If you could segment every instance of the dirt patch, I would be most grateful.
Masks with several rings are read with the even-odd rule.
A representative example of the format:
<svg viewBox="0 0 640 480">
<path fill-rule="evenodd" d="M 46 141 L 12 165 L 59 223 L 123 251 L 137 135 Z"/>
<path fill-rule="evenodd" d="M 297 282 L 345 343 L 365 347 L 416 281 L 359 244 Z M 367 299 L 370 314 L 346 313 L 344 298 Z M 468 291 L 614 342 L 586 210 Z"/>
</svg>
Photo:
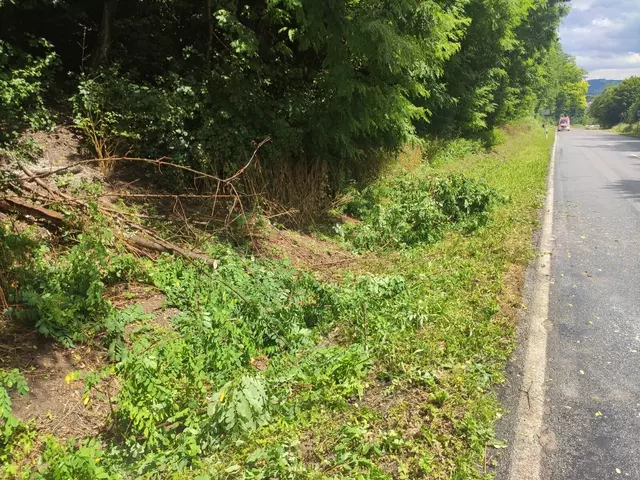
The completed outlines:
<svg viewBox="0 0 640 480">
<path fill-rule="evenodd" d="M 433 418 L 430 412 L 430 394 L 423 389 L 413 388 L 389 391 L 387 383 L 372 379 L 362 399 L 358 400 L 353 411 L 336 412 L 328 423 L 317 424 L 300 435 L 300 456 L 304 463 L 317 469 L 329 469 L 338 468 L 338 465 L 331 466 L 336 460 L 335 449 L 340 440 L 336 433 L 344 426 L 351 424 L 355 411 L 368 411 L 367 422 L 371 422 L 362 440 L 367 443 L 380 445 L 385 435 L 397 435 L 405 441 L 419 443 L 424 441 L 424 429 L 440 429 L 442 420 L 437 419 L 437 425 L 433 425 Z M 400 451 L 396 452 L 385 451 L 375 459 L 375 464 L 396 479 L 402 478 L 399 468 L 400 463 L 406 463 L 407 458 Z M 375 411 L 375 416 L 370 415 Z"/>
<path fill-rule="evenodd" d="M 318 424 L 302 433 L 299 438 L 300 442 L 299 449 L 300 453 L 300 457 L 305 464 L 314 467 L 318 470 L 324 469 L 336 460 L 333 451 L 338 441 L 335 435 L 335 429 L 338 428 L 347 421 L 347 415 L 342 412 L 334 412 L 334 416 L 330 425 L 324 424 Z"/>
<path fill-rule="evenodd" d="M 259 371 L 265 371 L 268 367 L 269 362 L 269 358 L 265 356 L 262 356 L 254 358 L 250 361 L 250 365 Z"/>
<path fill-rule="evenodd" d="M 525 278 L 525 266 L 518 264 L 511 264 L 503 275 L 503 285 L 499 300 L 500 311 L 497 317 L 507 322 L 512 325 L 515 325 L 519 311 L 522 307 L 522 295 Z"/>
<path fill-rule="evenodd" d="M 38 335 L 32 330 L 24 329 L 3 318 L 0 322 L 0 368 L 9 370 L 16 368 L 22 372 L 29 386 L 29 394 L 22 396 L 12 393 L 12 411 L 19 419 L 26 422 L 32 421 L 40 432 L 54 434 L 60 437 L 74 437 L 95 436 L 104 426 L 109 410 L 107 399 L 92 395 L 90 401 L 83 400 L 84 384 L 80 381 L 70 381 L 69 375 L 74 371 L 95 372 L 107 363 L 106 355 L 101 351 L 88 346 L 78 346 L 74 348 L 66 348 Z M 116 395 L 116 384 L 105 386 L 104 395 Z"/>
<path fill-rule="evenodd" d="M 369 408 L 377 413 L 381 420 L 381 426 L 383 430 L 395 430 L 401 432 L 404 438 L 412 438 L 420 436 L 422 427 L 428 422 L 427 413 L 422 407 L 429 402 L 430 395 L 426 390 L 414 388 L 390 393 L 386 382 L 374 381 L 366 391 L 361 403 L 363 407 Z"/>
<path fill-rule="evenodd" d="M 12 391 L 12 411 L 20 420 L 34 423 L 39 432 L 53 434 L 62 438 L 95 436 L 105 429 L 111 410 L 111 405 L 119 390 L 119 381 L 115 378 L 105 379 L 85 396 L 83 377 L 87 374 L 98 371 L 109 363 L 106 352 L 102 348 L 79 344 L 74 348 L 67 348 L 38 334 L 31 328 L 16 323 L 12 320 L 0 316 L 0 369 L 17 369 L 24 375 L 29 387 L 28 395 L 21 396 Z M 181 311 L 174 308 L 166 308 L 166 298 L 155 289 L 147 285 L 132 283 L 112 287 L 109 292 L 109 298 L 117 308 L 124 308 L 133 304 L 139 304 L 144 312 L 153 316 L 144 322 L 160 329 L 171 329 L 171 319 Z M 139 325 L 134 324 L 127 326 L 127 332 L 135 330 Z"/>
<path fill-rule="evenodd" d="M 43 153 L 36 163 L 28 167 L 37 174 L 73 165 L 79 162 L 86 162 L 94 158 L 83 145 L 81 135 L 73 131 L 69 126 L 59 125 L 52 131 L 41 131 L 28 134 L 42 149 Z M 84 181 L 89 182 L 103 182 L 103 177 L 95 164 L 91 163 L 82 163 L 70 171 L 61 172 L 62 175 L 73 173 L 68 180 L 69 184 L 77 185 Z"/>
<path fill-rule="evenodd" d="M 42 164 L 46 167 L 58 167 L 77 162 L 90 157 L 83 150 L 81 136 L 72 131 L 68 126 L 59 125 L 52 131 L 40 131 L 29 134 L 29 137 L 36 141 L 43 150 Z"/>
<path fill-rule="evenodd" d="M 29 132 L 23 135 L 22 140 L 26 142 L 30 141 L 36 143 L 42 153 L 31 161 L 23 161 L 23 166 L 27 167 L 35 176 L 43 176 L 43 182 L 55 191 L 59 187 L 74 187 L 83 183 L 98 182 L 103 183 L 104 179 L 93 160 L 94 158 L 82 143 L 82 137 L 70 127 L 65 125 L 59 125 L 52 131 Z M 0 163 L 4 160 L 2 167 L 20 177 L 25 174 L 16 161 L 17 157 L 10 155 L 0 159 Z M 53 175 L 46 175 L 55 171 Z"/>
<path fill-rule="evenodd" d="M 331 280 L 341 278 L 342 274 L 356 263 L 359 257 L 333 242 L 316 238 L 309 235 L 289 230 L 281 230 L 272 228 L 265 231 L 257 240 L 257 250 L 270 258 L 281 259 L 289 259 L 294 267 L 312 271 L 322 278 Z"/>
</svg>

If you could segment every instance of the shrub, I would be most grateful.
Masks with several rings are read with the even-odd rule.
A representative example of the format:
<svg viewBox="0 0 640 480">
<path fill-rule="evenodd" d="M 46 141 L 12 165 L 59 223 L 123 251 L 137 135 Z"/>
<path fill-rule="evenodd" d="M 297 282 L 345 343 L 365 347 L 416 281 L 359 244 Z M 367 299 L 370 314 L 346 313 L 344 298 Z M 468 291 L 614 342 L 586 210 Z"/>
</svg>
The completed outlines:
<svg viewBox="0 0 640 480">
<path fill-rule="evenodd" d="M 413 245 L 433 243 L 441 239 L 447 229 L 456 227 L 466 231 L 470 231 L 484 224 L 488 218 L 488 212 L 492 206 L 500 197 L 491 189 L 481 182 L 458 175 L 444 178 L 411 176 L 389 182 L 374 185 L 354 194 L 344 208 L 347 213 L 355 216 L 362 222 L 355 224 L 346 224 L 338 227 L 338 233 L 359 249 L 371 249 L 375 247 L 408 247 Z"/>
<path fill-rule="evenodd" d="M 43 147 L 35 141 L 32 137 L 24 136 L 5 144 L 3 148 L 0 144 L 0 157 L 1 157 L 8 153 L 9 158 L 13 157 L 17 160 L 23 163 L 33 163 L 43 154 Z M 3 179 L 0 176 L 0 181 Z"/>
<path fill-rule="evenodd" d="M 632 124 L 640 122 L 640 118 L 637 113 L 640 112 L 640 93 L 637 100 L 628 110 L 626 114 L 626 121 L 628 124 Z"/>
<path fill-rule="evenodd" d="M 69 347 L 74 342 L 86 338 L 97 323 L 110 314 L 111 305 L 103 296 L 104 284 L 102 280 L 102 272 L 107 266 L 107 250 L 102 243 L 86 236 L 81 236 L 78 244 L 74 246 L 58 261 L 51 262 L 46 256 L 48 249 L 44 248 L 39 251 L 35 261 L 37 271 L 32 275 L 30 284 L 22 286 L 20 297 L 26 308 L 22 315 L 33 320 L 39 332 L 46 336 L 53 337 Z"/>
<path fill-rule="evenodd" d="M 262 359 L 266 366 L 272 359 L 312 346 L 315 335 L 311 328 L 323 326 L 331 320 L 333 293 L 308 275 L 297 271 L 283 263 L 240 257 L 225 246 L 211 246 L 209 253 L 220 261 L 216 270 L 167 255 L 148 267 L 150 279 L 166 295 L 168 304 L 179 308 L 182 313 L 173 319 L 170 327 L 153 333 L 144 328 L 131 334 L 131 343 L 114 369 L 122 381 L 122 388 L 117 399 L 116 424 L 134 459 L 144 462 L 146 469 L 160 468 L 166 455 L 191 463 L 204 451 L 229 440 L 240 438 L 269 420 L 274 393 L 273 387 L 253 365 L 254 359 Z"/>
<path fill-rule="evenodd" d="M 628 118 L 630 113 L 635 116 L 635 112 L 630 112 L 629 109 L 640 100 L 640 77 L 635 77 L 631 76 L 617 85 L 607 86 L 602 93 L 595 97 L 589 109 L 589 115 L 595 118 L 600 125 L 609 128 L 617 124 L 626 117 Z M 621 113 L 625 114 L 621 118 Z"/>
<path fill-rule="evenodd" d="M 280 383 L 280 388 L 297 386 L 301 391 L 298 395 L 297 402 L 321 402 L 325 405 L 330 402 L 339 402 L 346 398 L 347 399 L 361 396 L 365 387 L 364 379 L 372 362 L 371 356 L 362 344 L 354 344 L 347 347 L 338 346 L 318 347 L 304 355 L 294 367 L 286 370 L 286 377 L 277 377 L 283 374 L 276 369 L 275 377 L 270 380 L 276 384 Z"/>
<path fill-rule="evenodd" d="M 0 40 L 0 144 L 17 138 L 23 128 L 42 129 L 51 126 L 51 116 L 44 104 L 44 95 L 50 87 L 52 80 L 52 74 L 57 64 L 57 57 L 49 43 L 44 40 L 32 41 L 32 47 L 43 52 L 41 56 L 35 56 L 20 50 L 5 41 Z"/>
<path fill-rule="evenodd" d="M 431 193 L 440 210 L 445 214 L 449 222 L 460 223 L 469 220 L 476 226 L 483 224 L 487 219 L 489 210 L 494 202 L 499 198 L 495 191 L 483 183 L 468 178 L 461 175 L 455 175 L 444 178 L 435 178 L 430 183 Z"/>
<path fill-rule="evenodd" d="M 195 132 L 188 133 L 186 124 L 193 120 L 199 100 L 191 87 L 173 76 L 161 81 L 159 86 L 151 86 L 141 83 L 136 83 L 121 74 L 115 66 L 91 76 L 82 76 L 79 80 L 77 93 L 71 97 L 74 114 L 74 122 L 85 134 L 93 151 L 102 162 L 104 172 L 109 172 L 113 166 L 109 158 L 130 153 L 151 158 L 170 156 L 173 162 L 201 168 L 204 166 L 189 161 Z M 169 175 L 175 175 L 175 171 L 168 171 Z"/>
</svg>

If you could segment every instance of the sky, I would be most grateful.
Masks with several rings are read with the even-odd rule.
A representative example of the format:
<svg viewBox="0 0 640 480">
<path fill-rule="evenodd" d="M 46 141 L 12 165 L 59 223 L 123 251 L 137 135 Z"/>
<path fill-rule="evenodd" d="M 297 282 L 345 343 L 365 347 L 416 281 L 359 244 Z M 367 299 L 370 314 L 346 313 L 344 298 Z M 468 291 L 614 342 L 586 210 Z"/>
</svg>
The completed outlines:
<svg viewBox="0 0 640 480">
<path fill-rule="evenodd" d="M 562 24 L 560 30 L 561 41 L 564 51 L 576 57 L 578 65 L 588 71 L 588 78 L 624 79 L 634 75 L 640 76 L 640 0 L 571 0 L 571 11 Z"/>
</svg>

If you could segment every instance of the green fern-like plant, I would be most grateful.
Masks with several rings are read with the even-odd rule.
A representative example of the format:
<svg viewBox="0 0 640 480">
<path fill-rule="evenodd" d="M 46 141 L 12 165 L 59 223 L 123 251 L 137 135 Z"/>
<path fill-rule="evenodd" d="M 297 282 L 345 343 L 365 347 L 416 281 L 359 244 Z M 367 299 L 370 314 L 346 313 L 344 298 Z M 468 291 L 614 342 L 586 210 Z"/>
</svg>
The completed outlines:
<svg viewBox="0 0 640 480">
<path fill-rule="evenodd" d="M 15 430 L 19 425 L 19 421 L 12 413 L 11 404 L 11 400 L 8 389 L 15 389 L 19 394 L 24 395 L 28 393 L 29 389 L 27 382 L 23 375 L 16 368 L 8 371 L 0 370 L 0 426 L 2 434 L 2 443 L 7 443 Z"/>
<path fill-rule="evenodd" d="M 260 376 L 254 375 L 245 375 L 236 381 L 225 385 L 220 391 L 213 395 L 213 400 L 209 403 L 207 412 L 217 427 L 222 431 L 235 437 L 249 432 L 266 424 L 270 420 L 269 409 L 269 400 L 264 379 Z"/>
</svg>

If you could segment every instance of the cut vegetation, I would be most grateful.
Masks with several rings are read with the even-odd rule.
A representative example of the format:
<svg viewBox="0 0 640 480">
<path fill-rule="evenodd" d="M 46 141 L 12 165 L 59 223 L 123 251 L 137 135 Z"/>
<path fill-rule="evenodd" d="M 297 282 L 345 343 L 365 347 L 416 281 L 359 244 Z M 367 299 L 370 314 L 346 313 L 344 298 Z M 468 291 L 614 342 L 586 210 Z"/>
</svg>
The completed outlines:
<svg viewBox="0 0 640 480">
<path fill-rule="evenodd" d="M 263 225 L 244 248 L 199 236 L 198 252 L 216 264 L 178 253 L 133 249 L 113 232 L 126 231 L 119 218 L 105 215 L 99 196 L 114 185 L 83 181 L 78 192 L 72 175 L 56 186 L 65 221 L 75 226 L 59 236 L 59 227 L 36 227 L 32 212 L 0 217 L 1 286 L 7 306 L 0 336 L 4 359 L 0 376 L 0 413 L 3 429 L 0 445 L 0 471 L 5 478 L 133 478 L 316 479 L 489 478 L 491 471 L 494 423 L 501 413 L 492 388 L 503 379 L 505 362 L 513 346 L 514 322 L 524 270 L 532 255 L 531 239 L 542 202 L 551 141 L 532 120 L 506 128 L 503 143 L 487 153 L 479 144 L 458 155 L 441 148 L 420 165 L 403 155 L 381 180 L 362 190 L 353 190 L 342 203 L 337 232 L 311 236 Z M 155 207 L 150 197 L 145 204 L 119 204 L 118 208 L 143 218 Z M 79 191 L 90 209 L 63 199 L 78 199 Z M 55 184 L 48 175 L 41 180 L 51 190 Z"/>
<path fill-rule="evenodd" d="M 542 129 L 542 115 L 582 117 L 586 107 L 584 73 L 561 48 L 557 34 L 568 0 L 225 1 L 221 0 L 33 0 L 0 2 L 0 478 L 73 479 L 480 479 L 492 476 L 493 426 L 501 411 L 494 392 L 514 343 L 514 320 L 542 197 L 551 141 Z"/>
</svg>

